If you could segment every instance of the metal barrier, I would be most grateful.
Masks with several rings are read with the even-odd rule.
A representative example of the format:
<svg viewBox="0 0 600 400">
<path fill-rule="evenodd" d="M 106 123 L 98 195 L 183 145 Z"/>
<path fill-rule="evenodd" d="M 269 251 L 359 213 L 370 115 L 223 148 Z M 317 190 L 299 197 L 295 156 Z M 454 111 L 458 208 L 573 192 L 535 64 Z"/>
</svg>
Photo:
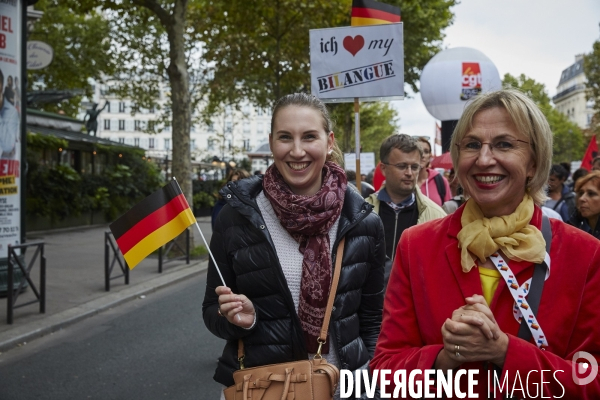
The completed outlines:
<svg viewBox="0 0 600 400">
<path fill-rule="evenodd" d="M 127 286 L 129 283 L 129 278 L 130 270 L 118 246 L 115 241 L 111 231 L 105 231 L 105 290 L 110 292 L 110 280 L 117 279 L 123 277 Z M 184 259 L 186 260 L 186 264 L 190 264 L 190 228 L 185 230 L 185 251 L 177 242 L 177 238 L 160 247 L 158 251 L 158 272 L 163 273 L 163 265 L 173 261 Z M 168 258 L 169 253 L 175 247 L 185 254 L 181 256 Z M 115 276 L 111 276 L 115 265 L 118 264 L 122 274 Z"/>
<path fill-rule="evenodd" d="M 185 231 L 185 246 L 185 250 L 181 248 L 180 244 L 176 242 L 178 237 L 167 243 L 166 245 L 159 248 L 159 257 L 158 272 L 162 273 L 163 269 L 163 265 L 173 261 L 184 259 L 186 260 L 186 264 L 190 264 L 190 230 L 188 227 Z M 172 258 L 167 258 L 169 253 L 175 245 L 184 255 Z M 164 251 L 162 247 L 166 247 Z M 163 260 L 166 258 L 166 261 Z"/>
<path fill-rule="evenodd" d="M 104 259 L 105 269 L 105 291 L 110 291 L 110 281 L 119 278 L 124 277 L 125 283 L 127 286 L 129 283 L 129 268 L 126 263 L 119 248 L 115 242 L 111 231 L 105 231 L 105 255 Z M 114 267 L 117 262 L 121 270 L 122 274 L 117 276 L 111 276 Z M 111 261 L 111 253 L 113 257 Z"/>
<path fill-rule="evenodd" d="M 7 324 L 13 324 L 13 313 L 14 309 L 29 305 L 35 303 L 40 303 L 40 313 L 45 313 L 45 297 L 46 275 L 46 260 L 44 254 L 44 242 L 33 242 L 19 245 L 9 245 L 8 250 L 7 273 L 8 284 L 7 297 Z M 24 286 L 25 282 L 28 282 L 37 299 L 15 306 L 16 302 L 20 293 Z M 34 284 L 30 277 L 30 273 L 37 259 L 40 255 L 40 285 L 39 290 Z M 25 266 L 25 262 L 20 260 L 16 250 L 22 250 L 23 254 L 31 247 L 36 247 L 36 250 L 29 264 Z M 22 275 L 19 285 L 15 290 L 13 279 L 14 267 L 15 263 L 21 271 Z"/>
</svg>

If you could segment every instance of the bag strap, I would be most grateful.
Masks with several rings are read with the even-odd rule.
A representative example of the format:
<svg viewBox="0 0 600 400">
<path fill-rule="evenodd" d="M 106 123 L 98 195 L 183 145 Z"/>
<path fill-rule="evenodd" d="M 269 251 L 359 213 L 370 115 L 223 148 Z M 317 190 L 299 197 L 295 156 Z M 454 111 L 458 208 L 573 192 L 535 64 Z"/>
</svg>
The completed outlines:
<svg viewBox="0 0 600 400">
<path fill-rule="evenodd" d="M 548 267 L 545 261 L 541 261 L 543 262 L 535 265 L 535 267 L 531 283 L 531 287 L 527 296 L 527 301 L 534 315 L 537 316 L 537 314 L 545 280 L 546 272 Z M 542 224 L 542 232 L 546 245 L 546 252 L 550 254 L 552 236 L 552 232 L 549 219 L 546 215 L 543 215 Z M 518 334 L 518 337 L 527 341 L 530 341 L 532 337 L 531 331 L 529 329 L 525 318 L 523 318 L 520 327 Z"/>
<path fill-rule="evenodd" d="M 339 281 L 342 261 L 345 244 L 345 237 L 343 237 L 338 245 L 336 256 L 335 265 L 333 277 L 325 313 L 323 323 L 318 341 L 319 345 L 315 358 L 321 358 L 321 346 L 326 342 L 328 331 L 331 314 Z"/>
<path fill-rule="evenodd" d="M 538 310 L 542 292 L 545 281 L 546 271 L 548 267 L 545 261 L 541 261 L 543 262 L 535 265 L 531 284 L 529 292 L 527 296 L 527 301 L 531 308 L 533 314 L 537 316 L 537 312 Z M 546 215 L 542 215 L 542 234 L 546 243 L 546 253 L 550 254 L 552 236 L 552 232 L 549 219 Z M 532 335 L 527 325 L 526 319 L 523 316 L 517 337 L 518 337 L 528 342 L 532 339 Z M 494 366 L 497 375 L 501 375 L 502 369 L 496 366 Z M 516 400 L 516 398 L 503 395 L 503 399 L 508 400 Z"/>
<path fill-rule="evenodd" d="M 317 352 L 314 357 L 316 359 L 322 358 L 321 353 L 321 347 L 326 342 L 329 324 L 340 276 L 343 255 L 345 244 L 345 237 L 343 237 L 338 244 L 335 261 L 335 267 L 333 271 L 333 276 L 329 295 L 322 326 L 320 334 L 318 339 L 319 345 Z M 244 365 L 243 362 L 245 357 L 243 339 L 238 339 L 238 360 L 240 364 L 240 369 L 244 369 Z"/>
<path fill-rule="evenodd" d="M 434 179 L 438 193 L 441 199 L 442 204 L 443 203 L 446 196 L 446 188 L 444 183 L 443 176 L 440 174 L 434 176 Z"/>
</svg>

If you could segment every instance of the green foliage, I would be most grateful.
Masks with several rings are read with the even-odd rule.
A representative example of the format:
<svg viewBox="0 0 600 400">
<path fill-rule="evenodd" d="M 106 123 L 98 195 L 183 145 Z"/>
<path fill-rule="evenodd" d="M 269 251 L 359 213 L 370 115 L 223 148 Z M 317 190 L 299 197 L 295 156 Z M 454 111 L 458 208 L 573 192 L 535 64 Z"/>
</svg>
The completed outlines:
<svg viewBox="0 0 600 400">
<path fill-rule="evenodd" d="M 420 73 L 429 60 L 442 49 L 442 42 L 445 36 L 443 31 L 453 23 L 454 15 L 450 9 L 460 2 L 456 0 L 388 0 L 384 2 L 400 6 L 404 32 L 404 79 L 414 92 L 418 92 L 417 84 L 420 79 Z"/>
<path fill-rule="evenodd" d="M 222 188 L 225 183 L 222 179 L 218 181 L 193 181 L 193 209 L 208 208 L 213 207 L 218 197 L 218 191 Z"/>
<path fill-rule="evenodd" d="M 201 245 L 194 247 L 190 252 L 190 257 L 193 258 L 200 258 L 204 256 L 208 255 L 208 251 L 206 247 L 202 245 Z"/>
<path fill-rule="evenodd" d="M 584 61 L 584 71 L 587 79 L 588 99 L 593 101 L 595 113 L 590 127 L 591 133 L 596 134 L 600 133 L 600 40 L 593 43 L 593 49 L 591 53 L 585 56 Z"/>
<path fill-rule="evenodd" d="M 188 15 L 189 9 L 203 0 L 62 0 L 80 14 L 85 14 L 97 8 L 101 9 L 110 23 L 110 34 L 109 39 L 116 68 L 111 77 L 115 82 L 112 92 L 120 96 L 134 99 L 136 103 L 132 106 L 132 114 L 143 108 L 157 107 L 160 86 L 168 82 L 171 90 L 167 92 L 166 106 L 160 110 L 162 122 L 171 126 L 173 144 L 172 167 L 173 175 L 181 178 L 179 182 L 188 201 L 192 200 L 191 177 L 192 173 L 190 149 L 190 130 L 192 105 L 199 103 L 200 98 L 194 95 L 200 92 L 194 85 L 199 82 L 198 75 L 190 75 L 190 65 L 195 65 L 200 70 L 200 43 L 194 35 L 193 26 L 202 25 L 202 21 L 191 20 Z"/>
<path fill-rule="evenodd" d="M 29 132 L 27 134 L 27 148 L 44 149 L 50 149 L 55 150 L 61 148 L 67 148 L 68 143 L 67 140 L 58 138 L 53 136 L 36 134 L 37 133 Z"/>
<path fill-rule="evenodd" d="M 29 215 L 48 217 L 52 220 L 61 220 L 69 216 L 77 216 L 84 212 L 95 211 L 103 211 L 107 221 L 111 221 L 151 193 L 159 188 L 162 182 L 157 167 L 153 164 L 144 160 L 142 150 L 136 149 L 106 146 L 99 146 L 98 151 L 108 154 L 110 159 L 120 162 L 108 167 L 102 175 L 85 174 L 81 175 L 69 166 L 65 165 L 49 166 L 40 164 L 35 149 L 49 149 L 54 150 L 60 145 L 66 149 L 66 143 L 57 143 L 61 140 L 51 138 L 47 140 L 41 135 L 28 134 L 27 150 L 29 166 L 26 179 L 26 210 Z"/>
<path fill-rule="evenodd" d="M 262 107 L 269 107 L 284 94 L 301 91 L 310 91 L 309 29 L 346 26 L 350 25 L 351 0 L 320 0 L 316 1 L 294 0 L 265 1 L 261 0 L 207 0 L 190 9 L 190 18 L 203 22 L 195 26 L 200 41 L 205 43 L 204 59 L 210 67 L 207 71 L 208 80 L 206 90 L 209 103 L 205 111 L 211 116 L 222 104 L 238 104 L 246 99 Z M 449 8 L 456 4 L 457 0 L 396 0 L 388 2 L 401 6 L 404 25 L 405 81 L 416 91 L 420 73 L 425 65 L 440 49 L 444 35 L 443 30 L 452 23 L 453 15 Z"/>
<path fill-rule="evenodd" d="M 309 59 L 309 29 L 323 28 L 349 25 L 351 1 L 347 0 L 321 0 L 308 2 L 304 0 L 278 0 L 270 2 L 262 0 L 209 0 L 191 10 L 190 14 L 193 19 L 206 22 L 197 26 L 197 32 L 205 46 L 204 58 L 208 65 L 212 65 L 207 90 L 210 102 L 206 112 L 211 115 L 220 104 L 236 104 L 245 99 L 261 107 L 270 107 L 276 99 L 287 93 L 310 90 Z"/>
<path fill-rule="evenodd" d="M 396 121 L 398 116 L 397 112 L 388 102 L 369 102 L 360 105 L 360 123 L 362 152 L 375 152 L 377 158 L 379 154 L 379 149 L 384 139 L 398 130 L 398 126 Z M 335 122 L 335 128 L 336 139 L 342 151 L 346 153 L 354 150 L 355 140 L 354 108 L 352 103 L 339 103 L 330 105 L 331 115 Z"/>
<path fill-rule="evenodd" d="M 522 91 L 526 94 L 537 104 L 549 123 L 553 136 L 553 163 L 565 162 L 569 162 L 582 159 L 585 148 L 584 138 L 581 130 L 577 125 L 569 120 L 568 117 L 561 113 L 552 106 L 550 98 L 546 92 L 544 85 L 522 74 L 518 78 L 506 73 L 503 79 L 503 86 L 516 88 Z"/>
<path fill-rule="evenodd" d="M 193 195 L 193 202 L 194 208 L 208 208 L 213 207 L 216 201 L 215 195 L 210 193 L 204 192 L 198 192 Z"/>
<path fill-rule="evenodd" d="M 27 211 L 35 215 L 44 216 L 51 216 L 57 219 L 63 219 L 70 215 L 80 215 L 83 210 L 84 204 L 79 187 L 81 182 L 81 178 L 77 172 L 68 166 L 59 165 L 55 168 L 38 168 L 32 171 L 28 171 L 27 181 L 27 192 L 26 203 Z"/>
<path fill-rule="evenodd" d="M 40 40 L 51 45 L 54 52 L 53 62 L 42 70 L 28 70 L 28 90 L 32 90 L 32 84 L 40 89 L 49 90 L 83 89 L 86 96 L 91 97 L 93 91 L 90 78 L 100 81 L 103 74 L 110 75 L 114 72 L 115 65 L 111 49 L 109 24 L 100 13 L 93 9 L 85 14 L 77 14 L 65 1 L 55 0 L 41 0 L 36 3 L 35 8 L 43 12 L 42 18 L 35 23 L 33 32 L 27 40 Z M 42 110 L 52 112 L 64 111 L 66 115 L 76 117 L 82 97 L 77 96 L 66 101 L 39 105 Z"/>
</svg>

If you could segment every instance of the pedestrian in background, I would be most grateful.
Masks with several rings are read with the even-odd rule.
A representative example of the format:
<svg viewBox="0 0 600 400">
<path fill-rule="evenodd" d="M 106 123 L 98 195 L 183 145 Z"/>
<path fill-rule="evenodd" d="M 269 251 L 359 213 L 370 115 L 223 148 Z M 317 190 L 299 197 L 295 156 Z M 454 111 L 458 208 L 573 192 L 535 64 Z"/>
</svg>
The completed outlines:
<svg viewBox="0 0 600 400">
<path fill-rule="evenodd" d="M 424 137 L 419 137 L 417 140 L 422 149 L 423 153 L 421 164 L 421 168 L 419 172 L 417 183 L 422 193 L 427 197 L 434 201 L 440 208 L 444 203 L 452 198 L 451 190 L 448 182 L 444 176 L 434 169 L 430 168 L 429 169 L 432 156 L 431 146 L 428 139 Z"/>
<path fill-rule="evenodd" d="M 577 181 L 584 176 L 586 176 L 589 172 L 587 169 L 583 168 L 579 168 L 573 173 L 572 177 L 572 181 L 570 185 L 570 190 L 574 192 L 575 190 L 575 186 Z"/>
<path fill-rule="evenodd" d="M 366 198 L 376 191 L 375 190 L 373 186 L 369 183 L 365 181 L 361 181 L 361 195 L 365 198 Z M 346 170 L 345 172 L 349 184 L 353 186 L 354 188 L 358 190 L 356 187 L 356 172 L 351 170 Z"/>
<path fill-rule="evenodd" d="M 562 165 L 554 164 L 551 168 L 548 180 L 548 198 L 543 205 L 559 213 L 563 221 L 569 223 L 572 216 L 574 216 L 576 212 L 576 206 L 575 195 L 565 183 L 568 176 L 567 172 Z"/>
<path fill-rule="evenodd" d="M 449 172 L 448 179 L 453 198 L 443 204 L 442 208 L 447 214 L 451 214 L 457 210 L 461 205 L 465 203 L 466 199 L 464 195 L 464 192 L 458 181 L 456 177 L 454 167 Z"/>
<path fill-rule="evenodd" d="M 600 156 L 597 156 L 593 159 L 592 164 L 592 170 L 595 171 L 600 170 Z"/>
<path fill-rule="evenodd" d="M 215 222 L 218 215 L 223 207 L 226 203 L 222 196 L 219 194 L 216 202 L 212 209 L 211 216 L 211 225 L 213 232 L 215 228 Z M 226 183 L 250 177 L 250 173 L 243 169 L 232 169 L 229 173 L 226 178 Z"/>
<path fill-rule="evenodd" d="M 418 144 L 416 139 L 406 134 L 393 134 L 385 139 L 380 147 L 381 172 L 385 178 L 385 182 L 378 191 L 367 198 L 367 202 L 374 206 L 374 210 L 382 219 L 385 233 L 386 255 L 385 281 L 387 282 L 390 274 L 398 243 L 403 232 L 410 227 L 419 224 L 435 219 L 444 217 L 446 213 L 432 200 L 424 196 L 416 185 L 416 179 L 421 168 L 421 161 L 423 157 L 423 150 Z"/>
<path fill-rule="evenodd" d="M 317 341 L 328 297 L 338 243 L 345 237 L 345 248 L 342 259 L 340 277 L 323 357 L 338 368 L 353 370 L 364 368 L 373 354 L 381 323 L 383 303 L 383 266 L 385 261 L 384 234 L 381 221 L 357 191 L 348 189 L 344 170 L 338 165 L 344 159 L 335 142 L 331 119 L 325 105 L 313 95 L 298 93 L 282 97 L 273 108 L 269 143 L 275 161 L 263 175 L 228 183 L 221 193 L 227 202 L 217 219 L 210 246 L 227 286 L 223 286 L 214 264 L 209 262 L 206 291 L 203 306 L 204 321 L 210 332 L 227 341 L 213 379 L 225 386 L 233 385 L 232 373 L 238 369 L 238 339 L 243 340 L 245 354 L 244 367 L 251 367 L 307 359 L 317 352 Z"/>
<path fill-rule="evenodd" d="M 600 171 L 594 171 L 577 180 L 575 190 L 577 201 L 577 212 L 572 220 L 572 224 L 582 230 L 592 235 L 600 240 L 600 227 L 598 224 L 598 218 L 600 215 Z"/>
<path fill-rule="evenodd" d="M 375 356 L 370 365 L 372 369 L 406 370 L 406 377 L 416 369 L 454 370 L 454 377 L 462 370 L 476 371 L 479 377 L 488 377 L 488 371 L 497 370 L 498 381 L 517 384 L 524 392 L 553 394 L 570 399 L 600 399 L 600 376 L 584 386 L 579 386 L 570 375 L 578 351 L 585 351 L 598 362 L 600 357 L 600 243 L 588 235 L 558 220 L 544 220 L 540 207 L 546 196 L 545 189 L 552 157 L 552 132 L 544 116 L 535 103 L 519 91 L 508 89 L 477 95 L 465 109 L 455 129 L 451 143 L 451 154 L 459 181 L 470 198 L 461 209 L 443 219 L 416 226 L 404 232 L 393 267 L 385 300 L 384 318 Z M 526 303 L 535 300 L 528 288 L 535 268 L 542 283 L 546 279 L 536 314 Z M 480 398 L 488 398 L 488 379 L 478 379 L 472 390 Z M 537 379 L 520 380 L 542 370 L 563 371 L 542 382 Z M 466 373 L 459 385 L 462 392 L 467 392 Z M 545 236 L 551 244 L 547 255 Z M 531 287 L 536 288 L 539 281 L 536 277 Z M 506 390 L 494 397 L 502 399 Z"/>
</svg>

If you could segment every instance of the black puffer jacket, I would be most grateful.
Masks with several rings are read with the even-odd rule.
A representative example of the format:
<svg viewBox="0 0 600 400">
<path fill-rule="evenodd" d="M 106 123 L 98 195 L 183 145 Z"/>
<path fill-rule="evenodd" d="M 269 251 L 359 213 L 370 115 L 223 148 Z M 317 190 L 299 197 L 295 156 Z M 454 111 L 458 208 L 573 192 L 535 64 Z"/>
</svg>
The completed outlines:
<svg viewBox="0 0 600 400">
<path fill-rule="evenodd" d="M 223 353 L 219 360 L 214 379 L 225 386 L 233 385 L 232 373 L 240 367 L 237 358 L 238 339 L 243 338 L 245 349 L 245 366 L 250 367 L 306 359 L 308 355 L 293 300 L 277 257 L 272 240 L 255 200 L 262 189 L 262 177 L 254 177 L 230 183 L 220 192 L 228 203 L 219 214 L 210 246 L 226 283 L 234 293 L 244 294 L 253 302 L 256 312 L 256 324 L 250 331 L 230 324 L 225 318 L 218 316 L 218 297 L 215 292 L 216 287 L 222 285 L 213 263 L 209 263 L 206 292 L 203 304 L 203 318 L 208 329 L 217 336 L 227 340 Z M 383 267 L 385 259 L 385 246 L 382 222 L 372 209 L 354 189 L 347 189 L 333 252 L 334 256 L 340 239 L 346 237 L 341 273 L 330 325 L 330 339 L 335 341 L 341 368 L 354 370 L 362 366 L 372 357 L 381 327 L 384 289 L 383 282 Z"/>
</svg>

